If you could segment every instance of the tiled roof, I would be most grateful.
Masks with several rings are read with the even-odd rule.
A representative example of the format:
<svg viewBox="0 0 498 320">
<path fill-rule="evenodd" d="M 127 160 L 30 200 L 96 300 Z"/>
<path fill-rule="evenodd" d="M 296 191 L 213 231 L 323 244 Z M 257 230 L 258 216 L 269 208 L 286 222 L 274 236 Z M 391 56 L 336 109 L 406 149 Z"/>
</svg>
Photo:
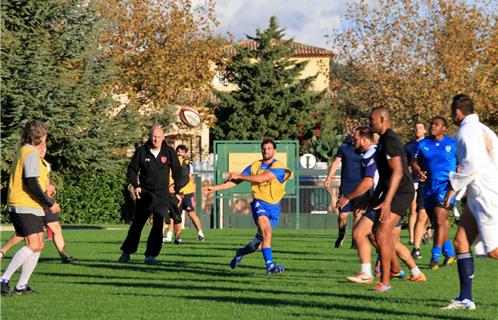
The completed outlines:
<svg viewBox="0 0 498 320">
<path fill-rule="evenodd" d="M 313 46 L 307 45 L 297 42 L 292 42 L 292 47 L 294 48 L 294 52 L 293 57 L 334 57 L 334 52 L 321 48 Z M 237 44 L 253 50 L 257 49 L 257 42 L 253 40 L 245 40 L 240 42 Z M 236 56 L 237 52 L 234 46 L 230 45 L 224 47 L 225 53 Z"/>
</svg>

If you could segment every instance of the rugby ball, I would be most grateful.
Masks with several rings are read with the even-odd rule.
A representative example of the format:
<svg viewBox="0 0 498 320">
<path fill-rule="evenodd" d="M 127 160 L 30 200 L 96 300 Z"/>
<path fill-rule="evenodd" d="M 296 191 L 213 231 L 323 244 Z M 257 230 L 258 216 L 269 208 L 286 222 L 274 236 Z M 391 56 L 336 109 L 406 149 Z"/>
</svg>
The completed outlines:
<svg viewBox="0 0 498 320">
<path fill-rule="evenodd" d="M 179 117 L 182 122 L 187 125 L 191 127 L 195 127 L 199 126 L 201 121 L 199 113 L 194 109 L 189 107 L 182 107 L 179 111 Z"/>
</svg>

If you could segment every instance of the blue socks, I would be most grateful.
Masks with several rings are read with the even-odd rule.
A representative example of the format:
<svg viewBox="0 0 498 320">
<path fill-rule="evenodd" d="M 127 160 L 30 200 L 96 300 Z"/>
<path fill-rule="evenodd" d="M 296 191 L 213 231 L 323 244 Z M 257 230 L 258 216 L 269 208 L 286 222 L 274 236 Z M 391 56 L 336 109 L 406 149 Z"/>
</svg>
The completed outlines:
<svg viewBox="0 0 498 320">
<path fill-rule="evenodd" d="M 274 265 L 272 257 L 272 249 L 271 247 L 269 248 L 262 248 L 262 251 L 266 266 L 267 270 L 271 268 Z"/>
<path fill-rule="evenodd" d="M 239 256 L 243 256 L 251 253 L 255 251 L 254 249 L 249 246 L 246 246 L 238 250 L 237 251 L 237 255 Z"/>
<path fill-rule="evenodd" d="M 443 243 L 443 254 L 447 257 L 454 257 L 456 254 L 451 240 L 447 240 L 447 241 Z"/>
<path fill-rule="evenodd" d="M 474 263 L 473 258 L 470 252 L 466 253 L 462 253 L 457 255 L 457 262 L 460 284 L 460 294 L 458 298 L 459 301 L 466 299 L 472 300 L 472 282 L 474 275 Z"/>
<path fill-rule="evenodd" d="M 442 252 L 442 247 L 435 247 L 435 245 L 432 249 L 432 259 L 439 260 L 440 257 Z"/>
</svg>

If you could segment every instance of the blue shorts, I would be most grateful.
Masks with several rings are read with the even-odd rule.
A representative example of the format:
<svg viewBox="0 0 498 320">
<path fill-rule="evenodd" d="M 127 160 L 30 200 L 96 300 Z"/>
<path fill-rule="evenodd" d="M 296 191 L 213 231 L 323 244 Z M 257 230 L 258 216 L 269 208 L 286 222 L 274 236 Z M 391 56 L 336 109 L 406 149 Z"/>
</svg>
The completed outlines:
<svg viewBox="0 0 498 320">
<path fill-rule="evenodd" d="M 252 215 L 255 222 L 259 216 L 267 216 L 270 222 L 272 229 L 274 229 L 279 222 L 280 212 L 280 203 L 276 204 L 271 204 L 258 199 L 254 199 L 254 200 L 251 204 L 252 211 Z"/>
<path fill-rule="evenodd" d="M 181 205 L 181 209 L 186 211 L 189 212 L 195 211 L 195 193 L 185 194 Z"/>
<path fill-rule="evenodd" d="M 376 210 L 376 211 L 369 209 L 363 215 L 367 218 L 371 220 L 374 224 L 374 228 L 376 228 L 379 222 L 379 217 L 380 211 Z M 397 228 L 395 227 L 401 227 L 402 223 L 402 219 L 399 219 L 398 223 L 393 227 Z"/>
<path fill-rule="evenodd" d="M 428 213 L 432 213 L 434 208 L 439 207 L 449 210 L 453 207 L 455 200 L 455 196 L 451 199 L 449 208 L 445 207 L 445 200 L 447 192 L 449 191 L 451 187 L 449 181 L 437 184 L 434 188 L 428 190 L 424 190 L 424 207 Z"/>
</svg>

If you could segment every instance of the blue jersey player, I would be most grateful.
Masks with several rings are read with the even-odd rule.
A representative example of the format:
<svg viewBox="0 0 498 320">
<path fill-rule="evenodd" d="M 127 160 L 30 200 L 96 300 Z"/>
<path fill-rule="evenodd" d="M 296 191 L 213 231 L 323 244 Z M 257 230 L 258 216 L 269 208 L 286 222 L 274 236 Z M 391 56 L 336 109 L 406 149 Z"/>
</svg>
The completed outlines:
<svg viewBox="0 0 498 320">
<path fill-rule="evenodd" d="M 451 265 L 455 260 L 455 251 L 449 238 L 448 229 L 448 218 L 450 209 L 454 202 L 454 198 L 450 201 L 450 206 L 445 205 L 446 194 L 451 190 L 449 179 L 449 172 L 455 172 L 457 168 L 456 147 L 454 139 L 445 135 L 447 128 L 447 122 L 445 118 L 441 117 L 436 117 L 431 121 L 430 130 L 430 136 L 424 139 L 419 142 L 413 165 L 414 170 L 418 173 L 421 181 L 425 180 L 424 187 L 424 206 L 428 214 L 430 214 L 434 222 L 436 233 L 434 237 L 434 243 L 429 268 L 436 270 L 439 268 L 439 259 L 442 253 L 445 257 L 443 265 Z M 427 171 L 421 170 L 419 163 L 423 160 Z"/>
<path fill-rule="evenodd" d="M 226 182 L 215 186 L 206 187 L 206 191 L 214 192 L 231 188 L 244 181 L 250 182 L 252 186 L 253 201 L 251 205 L 253 218 L 257 226 L 258 231 L 252 241 L 244 247 L 237 250 L 235 257 L 231 260 L 230 265 L 232 269 L 236 268 L 241 261 L 243 256 L 254 252 L 261 247 L 268 274 L 272 274 L 281 273 L 285 268 L 281 265 L 276 265 L 273 260 L 271 244 L 272 240 L 272 229 L 275 228 L 279 221 L 280 211 L 280 202 L 285 194 L 285 186 L 286 182 L 291 176 L 291 171 L 285 167 L 283 163 L 275 159 L 276 149 L 276 144 L 271 138 L 266 138 L 261 142 L 262 159 L 254 162 L 247 167 L 242 173 L 229 173 Z"/>
</svg>

